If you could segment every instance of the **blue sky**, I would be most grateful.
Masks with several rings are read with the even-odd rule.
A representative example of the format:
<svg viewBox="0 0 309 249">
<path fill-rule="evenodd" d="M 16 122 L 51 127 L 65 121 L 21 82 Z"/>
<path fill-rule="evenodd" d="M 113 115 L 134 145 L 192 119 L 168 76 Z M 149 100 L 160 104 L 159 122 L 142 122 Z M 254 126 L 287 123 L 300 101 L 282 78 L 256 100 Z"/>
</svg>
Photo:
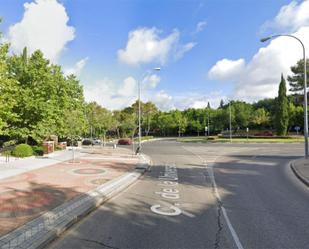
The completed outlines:
<svg viewBox="0 0 309 249">
<path fill-rule="evenodd" d="M 19 53 L 24 46 L 30 47 L 30 51 L 41 49 L 50 60 L 63 66 L 65 73 L 76 73 L 84 86 L 87 101 L 93 100 L 111 109 L 119 109 L 131 104 L 136 99 L 137 83 L 145 72 L 158 65 L 162 68 L 160 72 L 150 72 L 143 81 L 143 100 L 152 100 L 162 109 L 166 110 L 175 108 L 204 107 L 209 102 L 216 107 L 221 99 L 241 99 L 252 102 L 265 97 L 273 97 L 276 93 L 281 73 L 290 74 L 289 69 L 301 56 L 301 51 L 296 43 L 287 39 L 278 38 L 267 44 L 260 44 L 259 38 L 273 33 L 286 32 L 297 34 L 309 44 L 308 33 L 306 29 L 309 25 L 309 1 L 265 0 L 173 0 L 121 0 L 106 1 L 102 0 L 0 0 L 0 15 L 4 20 L 0 27 L 6 40 L 12 43 L 12 52 Z"/>
</svg>

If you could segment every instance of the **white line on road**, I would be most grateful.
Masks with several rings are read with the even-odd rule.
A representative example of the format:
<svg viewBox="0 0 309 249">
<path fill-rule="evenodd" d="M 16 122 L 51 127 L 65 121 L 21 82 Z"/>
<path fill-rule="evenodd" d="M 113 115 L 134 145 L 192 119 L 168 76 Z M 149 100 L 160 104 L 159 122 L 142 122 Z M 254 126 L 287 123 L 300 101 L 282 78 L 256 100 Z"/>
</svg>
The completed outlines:
<svg viewBox="0 0 309 249">
<path fill-rule="evenodd" d="M 207 170 L 213 186 L 216 198 L 222 203 L 222 205 L 220 205 L 221 211 L 222 209 L 223 216 L 226 222 L 230 232 L 236 245 L 238 249 L 244 249 L 235 230 L 232 225 L 228 216 L 225 208 L 223 207 L 223 203 L 220 196 L 215 179 L 213 169 L 213 164 L 208 164 Z M 205 161 L 205 159 L 199 155 L 192 151 L 182 146 L 183 149 L 191 153 L 196 156 L 203 162 Z"/>
</svg>

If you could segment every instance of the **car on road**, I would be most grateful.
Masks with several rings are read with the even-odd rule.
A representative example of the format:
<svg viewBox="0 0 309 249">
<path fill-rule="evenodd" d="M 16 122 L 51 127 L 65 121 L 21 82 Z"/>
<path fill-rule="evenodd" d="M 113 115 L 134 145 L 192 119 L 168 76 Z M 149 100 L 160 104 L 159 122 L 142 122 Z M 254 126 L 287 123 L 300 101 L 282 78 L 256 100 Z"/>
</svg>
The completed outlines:
<svg viewBox="0 0 309 249">
<path fill-rule="evenodd" d="M 82 145 L 94 145 L 94 141 L 88 138 L 86 138 L 82 140 Z"/>
<path fill-rule="evenodd" d="M 94 139 L 93 142 L 94 145 L 101 145 L 102 141 L 99 139 Z"/>
<path fill-rule="evenodd" d="M 123 138 L 118 140 L 118 145 L 131 145 L 132 144 L 132 140 L 128 138 Z"/>
<path fill-rule="evenodd" d="M 273 133 L 270 131 L 260 131 L 262 132 L 258 132 L 253 135 L 255 136 L 273 136 Z"/>
</svg>

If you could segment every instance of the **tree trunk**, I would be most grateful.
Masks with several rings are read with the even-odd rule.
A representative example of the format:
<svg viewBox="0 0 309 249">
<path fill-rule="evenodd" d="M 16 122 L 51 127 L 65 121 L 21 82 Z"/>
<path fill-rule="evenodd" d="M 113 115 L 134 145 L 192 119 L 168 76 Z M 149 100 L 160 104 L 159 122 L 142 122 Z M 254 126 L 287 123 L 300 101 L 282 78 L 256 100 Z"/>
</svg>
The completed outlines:
<svg viewBox="0 0 309 249">
<path fill-rule="evenodd" d="M 150 128 L 150 120 L 148 118 L 148 126 L 146 132 L 146 136 L 150 135 L 149 134 Z"/>
</svg>

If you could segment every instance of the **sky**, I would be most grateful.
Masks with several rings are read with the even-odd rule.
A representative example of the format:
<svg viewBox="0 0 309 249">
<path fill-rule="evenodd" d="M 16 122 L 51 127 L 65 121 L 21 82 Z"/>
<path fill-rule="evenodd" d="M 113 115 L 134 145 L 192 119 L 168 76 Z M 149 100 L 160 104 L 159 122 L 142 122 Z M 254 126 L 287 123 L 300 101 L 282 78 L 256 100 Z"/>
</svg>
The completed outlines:
<svg viewBox="0 0 309 249">
<path fill-rule="evenodd" d="M 11 43 L 10 53 L 19 54 L 26 45 L 30 53 L 39 48 L 50 61 L 61 65 L 65 74 L 75 73 L 84 87 L 86 101 L 94 101 L 109 109 L 120 109 L 130 105 L 137 100 L 138 82 L 141 83 L 142 101 L 152 101 L 162 110 L 194 108 L 203 108 L 209 102 L 212 107 L 217 107 L 222 99 L 226 102 L 230 100 L 241 100 L 252 102 L 277 95 L 281 74 L 285 76 L 291 74 L 290 67 L 302 58 L 302 48 L 296 40 L 286 37 L 280 37 L 265 43 L 260 43 L 260 38 L 275 34 L 293 34 L 302 40 L 305 46 L 309 48 L 309 0 L 302 1 L 280 0 L 62 0 L 0 0 L 0 16 L 3 20 L 0 30 L 3 34 L 2 42 Z M 153 69 L 160 66 L 160 72 Z"/>
</svg>

